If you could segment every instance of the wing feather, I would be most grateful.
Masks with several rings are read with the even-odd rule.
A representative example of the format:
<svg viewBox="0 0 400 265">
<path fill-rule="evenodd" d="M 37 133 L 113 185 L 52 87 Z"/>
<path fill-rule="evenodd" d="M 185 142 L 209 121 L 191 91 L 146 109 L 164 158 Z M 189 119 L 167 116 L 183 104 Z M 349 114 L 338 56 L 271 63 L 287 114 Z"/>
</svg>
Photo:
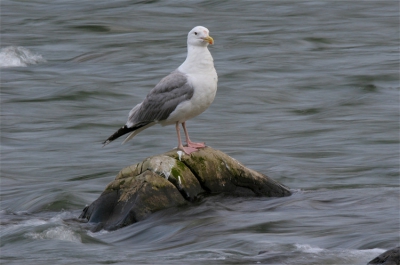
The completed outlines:
<svg viewBox="0 0 400 265">
<path fill-rule="evenodd" d="M 178 71 L 175 71 L 162 79 L 149 93 L 146 97 L 143 102 L 134 107 L 131 111 L 127 123 L 128 127 L 133 127 L 139 123 L 152 123 L 162 121 L 167 119 L 169 115 L 173 112 L 180 103 L 190 100 L 194 93 L 194 89 L 188 82 L 186 75 Z"/>
<path fill-rule="evenodd" d="M 160 121 L 167 119 L 180 103 L 184 102 L 191 99 L 194 93 L 194 89 L 188 82 L 186 75 L 176 70 L 164 78 L 151 90 L 142 103 L 137 104 L 130 112 L 127 123 L 107 139 L 103 144 L 105 145 L 125 134 L 130 133 L 123 143 L 128 141 L 143 130 L 155 124 Z"/>
</svg>

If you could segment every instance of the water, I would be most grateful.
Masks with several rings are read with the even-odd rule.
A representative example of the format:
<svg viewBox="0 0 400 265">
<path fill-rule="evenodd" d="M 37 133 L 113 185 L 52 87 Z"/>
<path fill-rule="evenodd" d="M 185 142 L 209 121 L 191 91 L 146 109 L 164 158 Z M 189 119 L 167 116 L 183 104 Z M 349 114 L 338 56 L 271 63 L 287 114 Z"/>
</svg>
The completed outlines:
<svg viewBox="0 0 400 265">
<path fill-rule="evenodd" d="M 166 2 L 148 1 L 4 1 L 1 5 L 1 262 L 7 264 L 113 264 L 364 264 L 386 250 L 399 245 L 399 1 L 170 1 Z M 196 25 L 208 26 L 216 43 L 210 48 L 219 76 L 219 88 L 213 105 L 203 114 L 187 123 L 193 141 L 201 141 L 232 156 L 251 168 L 266 174 L 293 189 L 293 195 L 285 198 L 235 198 L 220 196 L 211 197 L 195 206 L 158 212 L 146 220 L 116 231 L 92 233 L 77 218 L 84 207 L 96 199 L 121 168 L 141 161 L 148 156 L 165 152 L 177 145 L 174 127 L 152 127 L 123 146 L 120 140 L 102 149 L 100 143 L 125 122 L 129 110 L 165 75 L 176 68 L 185 58 L 187 32 Z"/>
</svg>

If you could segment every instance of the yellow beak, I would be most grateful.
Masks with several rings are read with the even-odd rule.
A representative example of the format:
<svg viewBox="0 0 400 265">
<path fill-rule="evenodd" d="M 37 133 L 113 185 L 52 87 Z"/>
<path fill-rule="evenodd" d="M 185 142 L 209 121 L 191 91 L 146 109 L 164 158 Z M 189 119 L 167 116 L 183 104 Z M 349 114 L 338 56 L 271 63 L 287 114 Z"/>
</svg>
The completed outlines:
<svg viewBox="0 0 400 265">
<path fill-rule="evenodd" d="M 208 41 L 207 42 L 212 45 L 213 43 L 214 45 L 214 41 L 212 37 L 210 36 L 208 36 L 204 38 L 204 41 Z"/>
</svg>

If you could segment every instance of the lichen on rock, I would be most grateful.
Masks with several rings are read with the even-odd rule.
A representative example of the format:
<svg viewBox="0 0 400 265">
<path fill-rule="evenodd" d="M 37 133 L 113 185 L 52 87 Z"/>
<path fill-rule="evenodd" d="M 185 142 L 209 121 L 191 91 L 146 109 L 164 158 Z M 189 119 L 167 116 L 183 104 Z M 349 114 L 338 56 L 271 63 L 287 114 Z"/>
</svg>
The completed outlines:
<svg viewBox="0 0 400 265">
<path fill-rule="evenodd" d="M 120 171 L 114 181 L 109 184 L 99 198 L 90 205 L 84 209 L 80 217 L 98 225 L 91 230 L 96 231 L 100 229 L 113 230 L 136 222 L 144 219 L 151 213 L 165 208 L 181 206 L 198 200 L 208 195 L 221 193 L 238 196 L 261 196 L 276 197 L 289 196 L 291 193 L 288 188 L 281 184 L 260 173 L 245 167 L 241 163 L 220 151 L 207 147 L 188 155 L 182 155 L 175 150 L 159 155 L 150 157 L 137 164 L 126 167 Z"/>
</svg>

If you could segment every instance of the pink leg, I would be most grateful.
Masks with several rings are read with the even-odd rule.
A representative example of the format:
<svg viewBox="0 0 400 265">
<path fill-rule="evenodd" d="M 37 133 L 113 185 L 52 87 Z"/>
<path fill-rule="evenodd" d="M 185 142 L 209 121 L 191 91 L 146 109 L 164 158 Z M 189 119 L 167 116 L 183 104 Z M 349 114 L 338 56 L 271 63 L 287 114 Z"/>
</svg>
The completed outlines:
<svg viewBox="0 0 400 265">
<path fill-rule="evenodd" d="M 189 146 L 188 147 L 184 147 L 182 144 L 180 134 L 180 129 L 179 124 L 180 123 L 176 122 L 176 128 L 178 139 L 178 145 L 177 149 L 184 151 L 185 153 L 189 155 L 190 154 L 193 152 L 197 151 L 197 149 Z M 185 131 L 186 133 L 186 130 Z"/>
<path fill-rule="evenodd" d="M 196 143 L 191 141 L 188 134 L 188 131 L 187 131 L 185 122 L 182 123 L 182 124 L 185 134 L 187 145 L 188 147 L 197 148 L 201 148 L 205 147 L 205 144 L 203 143 Z"/>
</svg>

